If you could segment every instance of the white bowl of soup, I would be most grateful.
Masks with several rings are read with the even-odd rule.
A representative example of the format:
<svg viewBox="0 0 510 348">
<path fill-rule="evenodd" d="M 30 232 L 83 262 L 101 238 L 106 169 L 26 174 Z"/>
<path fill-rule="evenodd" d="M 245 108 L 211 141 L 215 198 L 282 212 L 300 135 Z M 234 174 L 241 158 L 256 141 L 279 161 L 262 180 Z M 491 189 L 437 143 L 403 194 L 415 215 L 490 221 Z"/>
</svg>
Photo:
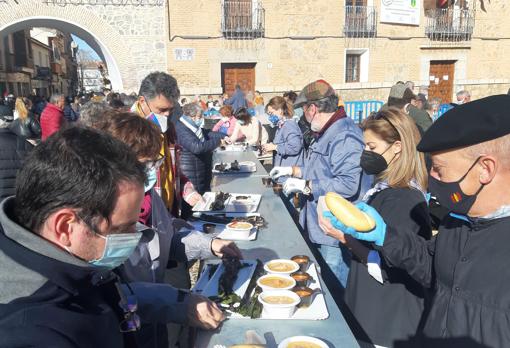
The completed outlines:
<svg viewBox="0 0 510 348">
<path fill-rule="evenodd" d="M 300 301 L 300 297 L 292 291 L 288 290 L 270 290 L 264 291 L 258 296 L 258 301 L 263 305 L 262 316 L 263 318 L 280 319 L 287 319 L 291 317 L 295 312 L 296 308 Z"/>
<path fill-rule="evenodd" d="M 296 284 L 296 280 L 290 276 L 277 274 L 270 274 L 260 277 L 257 281 L 257 285 L 262 288 L 263 291 L 270 290 L 288 290 L 293 288 Z"/>
<path fill-rule="evenodd" d="M 299 269 L 299 265 L 295 262 L 291 260 L 285 259 L 276 259 L 268 262 L 264 265 L 264 269 L 267 273 L 278 274 L 290 275 L 290 274 L 295 272 Z"/>
<path fill-rule="evenodd" d="M 278 346 L 278 348 L 330 348 L 327 344 L 321 340 L 313 337 L 307 336 L 295 336 L 284 339 Z"/>
<path fill-rule="evenodd" d="M 243 221 L 235 221 L 226 225 L 228 229 L 236 234 L 237 238 L 243 239 L 247 239 L 249 236 L 254 226 L 250 223 Z"/>
</svg>

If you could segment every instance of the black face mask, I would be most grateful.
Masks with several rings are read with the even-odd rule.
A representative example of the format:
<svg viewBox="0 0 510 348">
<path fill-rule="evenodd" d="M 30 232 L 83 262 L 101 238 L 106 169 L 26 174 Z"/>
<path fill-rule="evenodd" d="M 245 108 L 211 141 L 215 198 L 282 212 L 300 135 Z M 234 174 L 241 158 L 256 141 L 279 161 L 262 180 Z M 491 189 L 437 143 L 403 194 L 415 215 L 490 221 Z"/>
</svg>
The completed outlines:
<svg viewBox="0 0 510 348">
<path fill-rule="evenodd" d="M 460 184 L 465 178 L 471 170 L 477 163 L 480 157 L 476 159 L 476 160 L 462 177 L 457 182 L 443 182 L 436 179 L 429 175 L 429 190 L 432 195 L 436 197 L 440 204 L 451 212 L 466 216 L 475 202 L 478 195 L 485 185 L 482 184 L 479 190 L 473 195 L 467 195 L 461 190 Z"/>
<path fill-rule="evenodd" d="M 360 166 L 365 172 L 370 175 L 376 175 L 382 172 L 388 168 L 388 164 L 382 155 L 391 147 L 390 145 L 381 155 L 373 151 L 363 150 L 360 161 Z"/>
</svg>

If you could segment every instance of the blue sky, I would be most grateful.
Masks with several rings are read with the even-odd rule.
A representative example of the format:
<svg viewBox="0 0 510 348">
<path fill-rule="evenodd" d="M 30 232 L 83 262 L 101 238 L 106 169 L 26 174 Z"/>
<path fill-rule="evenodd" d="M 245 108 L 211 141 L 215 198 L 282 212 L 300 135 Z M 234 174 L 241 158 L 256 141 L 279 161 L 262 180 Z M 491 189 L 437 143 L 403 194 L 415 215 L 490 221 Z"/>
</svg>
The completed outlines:
<svg viewBox="0 0 510 348">
<path fill-rule="evenodd" d="M 72 35 L 73 41 L 75 41 L 78 45 L 79 46 L 79 50 L 89 51 L 94 59 L 100 60 L 100 58 L 98 55 L 87 43 L 77 36 L 73 34 Z"/>
</svg>

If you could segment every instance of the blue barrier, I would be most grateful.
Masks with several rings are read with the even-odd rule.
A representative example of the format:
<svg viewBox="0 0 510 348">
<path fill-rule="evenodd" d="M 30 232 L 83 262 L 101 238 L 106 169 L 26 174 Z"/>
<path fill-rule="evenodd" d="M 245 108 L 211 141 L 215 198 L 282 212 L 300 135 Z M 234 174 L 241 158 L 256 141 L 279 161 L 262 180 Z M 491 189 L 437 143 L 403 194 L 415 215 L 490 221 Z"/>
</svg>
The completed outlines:
<svg viewBox="0 0 510 348">
<path fill-rule="evenodd" d="M 344 108 L 346 112 L 347 116 L 354 120 L 356 123 L 360 123 L 366 118 L 373 112 L 377 112 L 381 108 L 384 103 L 381 101 L 370 100 L 372 101 L 350 101 L 344 103 Z"/>
</svg>

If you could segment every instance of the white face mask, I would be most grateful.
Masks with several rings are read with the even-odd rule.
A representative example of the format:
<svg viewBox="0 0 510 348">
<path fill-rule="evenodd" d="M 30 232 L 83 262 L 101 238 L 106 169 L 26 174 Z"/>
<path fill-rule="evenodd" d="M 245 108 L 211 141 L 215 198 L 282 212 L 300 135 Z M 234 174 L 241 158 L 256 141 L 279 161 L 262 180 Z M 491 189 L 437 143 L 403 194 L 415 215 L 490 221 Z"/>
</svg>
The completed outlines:
<svg viewBox="0 0 510 348">
<path fill-rule="evenodd" d="M 164 133 L 167 131 L 168 127 L 168 117 L 163 115 L 157 114 L 153 112 L 147 116 L 147 119 L 151 121 L 160 127 L 162 133 Z"/>
</svg>

